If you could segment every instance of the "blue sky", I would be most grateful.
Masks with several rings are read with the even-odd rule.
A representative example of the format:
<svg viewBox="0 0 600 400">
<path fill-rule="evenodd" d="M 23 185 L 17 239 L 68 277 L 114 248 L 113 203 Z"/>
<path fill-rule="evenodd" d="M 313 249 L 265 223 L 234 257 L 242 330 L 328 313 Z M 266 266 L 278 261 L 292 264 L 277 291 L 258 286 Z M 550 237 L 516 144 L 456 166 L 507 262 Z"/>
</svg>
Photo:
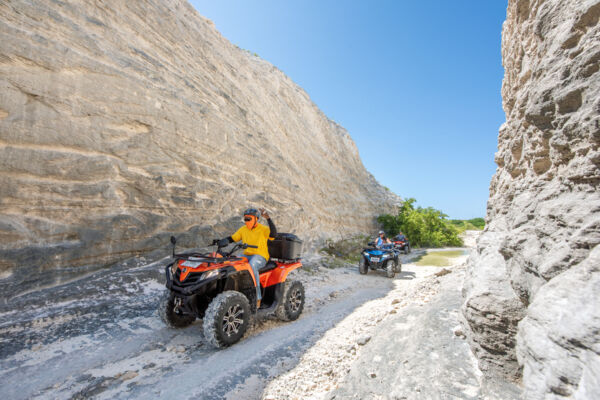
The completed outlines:
<svg viewBox="0 0 600 400">
<path fill-rule="evenodd" d="M 346 128 L 357 144 L 364 165 L 380 182 L 404 198 L 415 197 L 419 206 L 439 208 L 452 218 L 484 217 L 490 180 L 495 170 L 494 155 L 497 145 L 498 128 L 505 120 L 500 93 L 503 74 L 501 62 L 501 28 L 506 15 L 507 0 L 363 1 L 304 0 L 300 1 L 264 0 L 255 1 L 229 0 L 191 0 L 200 14 L 212 20 L 223 36 L 240 47 L 255 53 L 279 68 L 304 89 L 319 108 L 330 118 Z"/>
</svg>

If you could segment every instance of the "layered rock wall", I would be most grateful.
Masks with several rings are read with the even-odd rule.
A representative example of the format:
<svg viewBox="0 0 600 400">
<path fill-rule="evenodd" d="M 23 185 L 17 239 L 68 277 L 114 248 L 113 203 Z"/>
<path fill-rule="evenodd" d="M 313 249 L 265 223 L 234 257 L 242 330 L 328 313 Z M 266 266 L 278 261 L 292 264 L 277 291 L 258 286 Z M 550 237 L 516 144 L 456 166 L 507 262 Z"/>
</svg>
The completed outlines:
<svg viewBox="0 0 600 400">
<path fill-rule="evenodd" d="M 491 182 L 487 214 L 487 225 L 471 261 L 463 292 L 465 299 L 463 310 L 469 325 L 472 348 L 480 360 L 480 366 L 490 374 L 499 373 L 517 380 L 522 378 L 527 398 L 563 397 L 600 398 L 600 271 L 599 247 L 600 239 L 600 25 L 600 3 L 596 0 L 509 0 L 506 21 L 503 28 L 502 53 L 505 72 L 502 91 L 506 122 L 500 129 L 496 160 L 498 168 Z"/>
<path fill-rule="evenodd" d="M 173 232 L 183 237 L 182 244 L 191 247 L 205 244 L 210 238 L 229 234 L 241 224 L 240 212 L 249 205 L 268 207 L 280 231 L 293 231 L 308 241 L 375 229 L 375 216 L 394 207 L 400 199 L 383 188 L 363 167 L 355 144 L 345 130 L 323 114 L 304 91 L 271 64 L 229 43 L 184 0 L 106 1 L 30 1 L 0 2 L 0 243 L 0 271 L 29 265 L 44 268 L 105 264 L 163 247 Z"/>
</svg>

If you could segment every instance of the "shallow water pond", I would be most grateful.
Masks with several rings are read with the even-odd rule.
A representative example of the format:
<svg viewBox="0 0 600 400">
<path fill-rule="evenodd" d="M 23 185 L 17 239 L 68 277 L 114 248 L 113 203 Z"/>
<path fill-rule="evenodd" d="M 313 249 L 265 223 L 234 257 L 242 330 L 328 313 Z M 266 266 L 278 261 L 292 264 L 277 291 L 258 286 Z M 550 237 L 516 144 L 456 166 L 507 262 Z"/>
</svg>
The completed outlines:
<svg viewBox="0 0 600 400">
<path fill-rule="evenodd" d="M 437 251 L 429 251 L 418 259 L 417 259 L 415 264 L 418 266 L 437 266 L 442 267 L 449 266 L 453 263 L 450 259 L 466 255 L 469 253 L 465 250 L 447 250 Z"/>
</svg>

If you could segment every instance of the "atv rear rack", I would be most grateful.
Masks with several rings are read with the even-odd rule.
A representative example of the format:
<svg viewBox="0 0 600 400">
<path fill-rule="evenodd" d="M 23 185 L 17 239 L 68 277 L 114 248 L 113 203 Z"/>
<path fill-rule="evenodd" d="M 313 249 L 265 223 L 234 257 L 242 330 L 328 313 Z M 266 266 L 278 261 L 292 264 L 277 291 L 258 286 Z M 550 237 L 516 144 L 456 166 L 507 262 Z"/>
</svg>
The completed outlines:
<svg viewBox="0 0 600 400">
<path fill-rule="evenodd" d="M 301 258 L 289 259 L 284 259 L 280 258 L 270 257 L 269 261 L 279 262 L 282 263 L 286 264 L 290 264 L 298 262 L 301 262 L 302 259 Z"/>
</svg>

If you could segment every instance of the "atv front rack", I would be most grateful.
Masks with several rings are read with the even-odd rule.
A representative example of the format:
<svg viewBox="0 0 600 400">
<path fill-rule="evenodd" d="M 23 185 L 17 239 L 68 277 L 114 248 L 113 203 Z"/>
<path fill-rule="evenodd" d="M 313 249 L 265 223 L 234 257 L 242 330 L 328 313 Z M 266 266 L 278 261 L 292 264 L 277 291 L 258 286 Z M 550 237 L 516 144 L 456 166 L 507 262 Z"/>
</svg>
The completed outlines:
<svg viewBox="0 0 600 400">
<path fill-rule="evenodd" d="M 238 261 L 243 258 L 236 256 L 227 256 L 215 257 L 208 255 L 205 253 L 183 253 L 181 254 L 174 254 L 174 258 L 193 261 L 197 261 L 209 264 L 220 263 L 227 261 Z"/>
</svg>

